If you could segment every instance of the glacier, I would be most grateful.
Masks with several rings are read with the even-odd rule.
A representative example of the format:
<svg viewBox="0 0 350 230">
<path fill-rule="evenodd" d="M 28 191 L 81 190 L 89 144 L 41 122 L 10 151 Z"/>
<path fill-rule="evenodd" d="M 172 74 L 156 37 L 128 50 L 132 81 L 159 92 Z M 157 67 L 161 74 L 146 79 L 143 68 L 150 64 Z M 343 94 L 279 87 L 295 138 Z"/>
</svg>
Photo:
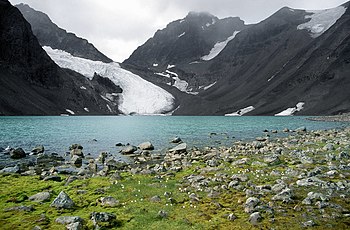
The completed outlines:
<svg viewBox="0 0 350 230">
<path fill-rule="evenodd" d="M 169 93 L 163 89 L 120 67 L 120 64 L 114 62 L 110 63 L 105 63 L 98 61 L 94 61 L 87 59 L 72 56 L 71 54 L 61 50 L 53 49 L 48 46 L 44 46 L 43 48 L 55 63 L 62 68 L 67 68 L 75 71 L 90 79 L 92 79 L 95 73 L 103 77 L 106 77 L 113 81 L 115 84 L 120 86 L 123 90 L 119 97 L 119 110 L 124 114 L 138 114 L 142 115 L 151 114 L 159 114 L 166 113 L 173 110 L 175 98 Z M 101 95 L 103 99 L 110 100 L 104 96 Z M 108 105 L 106 105 L 109 110 Z"/>
<path fill-rule="evenodd" d="M 323 34 L 326 31 L 332 26 L 333 26 L 340 17 L 346 12 L 346 8 L 342 6 L 337 7 L 332 9 L 322 10 L 307 11 L 305 12 L 312 14 L 310 15 L 305 16 L 306 19 L 310 19 L 308 22 L 298 25 L 297 29 L 300 30 L 306 29 L 307 30 L 311 33 L 311 37 L 316 38 Z"/>
</svg>

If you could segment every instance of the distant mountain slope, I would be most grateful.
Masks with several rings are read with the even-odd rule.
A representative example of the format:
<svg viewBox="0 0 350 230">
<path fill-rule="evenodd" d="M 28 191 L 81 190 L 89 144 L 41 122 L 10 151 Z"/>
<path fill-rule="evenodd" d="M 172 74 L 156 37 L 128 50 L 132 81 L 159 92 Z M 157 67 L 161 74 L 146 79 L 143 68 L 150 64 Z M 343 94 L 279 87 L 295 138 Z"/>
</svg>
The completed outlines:
<svg viewBox="0 0 350 230">
<path fill-rule="evenodd" d="M 37 37 L 42 47 L 43 46 L 49 46 L 55 49 L 63 50 L 73 55 L 73 56 L 80 57 L 96 61 L 101 61 L 107 63 L 113 62 L 112 60 L 96 49 L 93 44 L 90 43 L 85 39 L 77 37 L 74 33 L 70 33 L 54 24 L 47 15 L 39 11 L 35 10 L 26 4 L 19 4 L 15 6 L 21 11 L 21 12 L 27 21 L 31 24 L 34 35 Z"/>
<path fill-rule="evenodd" d="M 36 37 L 33 35 L 30 24 L 25 20 L 19 10 L 11 5 L 7 0 L 0 0 L 0 115 L 58 115 L 64 113 L 87 114 L 119 114 L 117 104 L 105 101 L 96 92 L 92 82 L 79 74 L 72 71 L 59 68 L 49 57 L 41 47 Z M 111 110 L 107 109 L 108 104 Z"/>
<path fill-rule="evenodd" d="M 181 33 L 181 19 L 169 24 L 166 29 L 158 32 L 142 46 L 137 49 L 123 65 L 143 77 L 165 88 L 172 86 L 180 90 L 175 94 L 181 98 L 180 107 L 174 114 L 181 115 L 273 115 L 277 114 L 322 115 L 335 114 L 350 111 L 349 56 L 349 2 L 341 6 L 332 9 L 317 11 L 298 10 L 284 7 L 265 20 L 256 24 L 242 27 L 239 33 L 233 34 L 224 41 L 216 43 L 211 51 L 194 48 L 198 51 L 190 58 L 173 59 L 172 57 L 184 55 L 190 57 L 187 52 L 168 42 L 177 40 L 174 35 Z M 196 38 L 180 44 L 187 50 L 196 45 Z M 239 29 L 231 28 L 231 33 Z M 177 54 L 175 55 L 159 55 L 161 54 Z"/>
</svg>

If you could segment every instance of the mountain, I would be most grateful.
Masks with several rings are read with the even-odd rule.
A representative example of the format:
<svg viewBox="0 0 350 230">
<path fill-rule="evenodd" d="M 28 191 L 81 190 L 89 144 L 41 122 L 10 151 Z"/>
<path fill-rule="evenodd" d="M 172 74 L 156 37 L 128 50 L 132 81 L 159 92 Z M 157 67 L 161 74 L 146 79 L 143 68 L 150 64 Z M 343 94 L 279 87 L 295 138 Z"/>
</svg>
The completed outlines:
<svg viewBox="0 0 350 230">
<path fill-rule="evenodd" d="M 20 9 L 23 14 L 30 23 L 36 34 L 39 42 L 50 57 L 59 67 L 81 76 L 93 86 L 94 90 L 103 101 L 101 105 L 106 103 L 116 105 L 119 112 L 123 114 L 159 114 L 170 113 L 177 106 L 177 102 L 173 96 L 163 89 L 120 67 L 118 63 L 106 61 L 103 54 L 98 51 L 89 43 L 85 40 L 74 36 L 63 29 L 57 27 L 46 14 L 35 10 L 27 5 L 20 4 L 16 6 Z M 106 114 L 109 114 L 113 108 L 108 104 Z M 86 86 L 81 88 L 85 90 Z"/>
<path fill-rule="evenodd" d="M 164 30 L 158 30 L 153 37 L 148 40 L 145 44 L 136 49 L 130 57 L 123 62 L 122 66 L 136 73 L 141 74 L 147 80 L 160 85 L 180 97 L 182 92 L 189 94 L 196 94 L 201 86 L 204 87 L 210 84 L 212 79 L 201 78 L 202 67 L 197 64 L 201 61 L 207 61 L 213 59 L 225 46 L 230 41 L 241 31 L 247 28 L 243 21 L 237 17 L 231 17 L 222 19 L 205 12 L 190 12 L 185 18 L 169 23 Z M 174 70 L 182 76 L 180 78 L 174 74 Z M 164 85 L 171 86 L 179 90 L 172 89 Z"/>
<path fill-rule="evenodd" d="M 30 24 L 24 18 L 18 9 L 14 7 L 6 0 L 0 0 L 0 108 L 0 115 L 58 115 L 63 113 L 88 114 L 119 114 L 118 107 L 114 103 L 104 101 L 98 93 L 96 92 L 92 82 L 81 75 L 70 70 L 60 68 L 55 64 L 41 47 L 37 39 L 32 32 Z"/>
<path fill-rule="evenodd" d="M 101 61 L 107 63 L 113 62 L 112 60 L 96 49 L 93 44 L 90 43 L 85 39 L 77 37 L 74 33 L 70 33 L 54 24 L 48 16 L 42 12 L 35 10 L 26 4 L 19 4 L 15 6 L 21 11 L 21 12 L 26 20 L 31 24 L 32 30 L 34 34 L 38 39 L 42 47 L 43 46 L 49 46 L 55 49 L 64 50 L 68 52 L 77 57 L 80 57 L 96 61 Z"/>
<path fill-rule="evenodd" d="M 216 43 L 210 54 L 204 55 L 202 48 L 190 58 L 186 56 L 182 59 L 170 58 L 171 55 L 160 55 L 181 52 L 168 44 L 173 41 L 176 34 L 182 31 L 180 20 L 171 23 L 163 30 L 158 32 L 143 45 L 136 50 L 123 64 L 132 71 L 162 87 L 174 86 L 190 96 L 181 96 L 180 107 L 174 114 L 181 115 L 240 115 L 244 114 L 253 115 L 285 115 L 289 114 L 306 115 L 321 115 L 336 114 L 350 111 L 350 93 L 349 62 L 350 58 L 349 49 L 350 24 L 349 17 L 349 3 L 332 9 L 317 11 L 298 10 L 284 7 L 260 23 L 239 28 L 232 27 L 231 31 L 241 31 L 234 34 L 218 49 L 220 42 Z M 193 38 L 181 45 L 187 48 L 200 44 Z M 190 16 L 197 17 L 197 22 L 202 20 L 203 14 L 190 14 L 184 20 Z M 160 65 L 149 66 L 153 62 Z M 177 97 L 184 94 L 176 93 Z"/>
</svg>

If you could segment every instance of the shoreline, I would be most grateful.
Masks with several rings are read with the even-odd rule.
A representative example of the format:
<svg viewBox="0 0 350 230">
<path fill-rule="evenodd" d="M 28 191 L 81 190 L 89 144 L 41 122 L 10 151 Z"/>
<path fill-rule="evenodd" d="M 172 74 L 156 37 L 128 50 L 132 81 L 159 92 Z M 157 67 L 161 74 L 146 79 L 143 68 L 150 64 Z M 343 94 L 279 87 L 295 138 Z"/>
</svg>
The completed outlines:
<svg viewBox="0 0 350 230">
<path fill-rule="evenodd" d="M 313 117 L 307 118 L 308 120 L 317 121 L 334 122 L 350 122 L 350 113 L 345 113 L 347 114 L 337 115 L 329 116 L 325 116 Z"/>
<path fill-rule="evenodd" d="M 97 226 L 118 227 L 125 229 L 136 229 L 141 227 L 170 229 L 175 228 L 219 228 L 223 229 L 242 228 L 283 228 L 287 225 L 294 229 L 310 227 L 318 228 L 339 229 L 346 228 L 350 220 L 350 127 L 338 130 L 310 131 L 303 129 L 296 130 L 294 135 L 272 139 L 264 138 L 244 142 L 238 141 L 231 146 L 223 147 L 207 147 L 203 149 L 189 149 L 181 144 L 166 153 L 164 157 L 152 154 L 152 150 L 144 150 L 143 154 L 133 156 L 135 165 L 115 160 L 107 155 L 100 154 L 98 159 L 82 159 L 80 164 L 77 156 L 81 155 L 83 150 L 79 145 L 73 146 L 71 162 L 66 162 L 58 156 L 42 157 L 38 164 L 24 168 L 18 173 L 4 172 L 0 174 L 0 182 L 7 185 L 6 189 L 1 189 L 0 207 L 2 211 L 0 222 L 6 229 L 18 224 L 18 218 L 35 218 L 21 227 L 30 228 L 37 226 L 43 229 L 63 229 L 67 223 L 58 223 L 56 219 L 65 216 L 80 216 L 75 224 L 89 229 Z M 51 207 L 54 201 L 63 190 L 73 200 L 74 208 Z M 111 220 L 98 222 L 91 219 L 97 213 L 114 216 Z M 31 197 L 39 192 L 49 194 L 50 198 L 38 203 Z M 38 212 L 45 213 L 45 223 L 34 221 Z"/>
</svg>

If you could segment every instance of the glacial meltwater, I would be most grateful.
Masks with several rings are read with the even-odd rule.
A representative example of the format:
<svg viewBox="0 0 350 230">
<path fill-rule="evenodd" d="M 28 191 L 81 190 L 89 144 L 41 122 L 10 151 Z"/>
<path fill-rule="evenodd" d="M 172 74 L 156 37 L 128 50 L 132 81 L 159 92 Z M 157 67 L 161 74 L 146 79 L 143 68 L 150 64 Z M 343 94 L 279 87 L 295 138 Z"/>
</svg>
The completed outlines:
<svg viewBox="0 0 350 230">
<path fill-rule="evenodd" d="M 195 116 L 76 116 L 62 117 L 58 116 L 34 117 L 24 116 L 26 117 L 0 117 L 0 148 L 5 148 L 8 146 L 15 148 L 20 147 L 29 153 L 36 145 L 44 145 L 46 152 L 55 152 L 59 154 L 63 154 L 67 152 L 70 145 L 76 143 L 81 144 L 84 148 L 84 153 L 91 153 L 92 156 L 96 156 L 102 151 L 106 151 L 119 156 L 120 147 L 116 147 L 117 143 L 136 145 L 149 140 L 155 147 L 155 151 L 159 152 L 163 152 L 170 148 L 175 146 L 168 142 L 175 137 L 179 137 L 191 147 L 218 146 L 229 146 L 239 140 L 251 140 L 264 135 L 263 130 L 278 130 L 278 134 L 270 134 L 272 138 L 283 134 L 282 130 L 286 128 L 293 130 L 298 128 L 304 126 L 309 130 L 320 130 L 338 128 L 342 128 L 346 124 L 337 122 L 319 122 L 307 120 L 306 117 L 293 116 L 289 117 L 243 117 Z"/>
</svg>

